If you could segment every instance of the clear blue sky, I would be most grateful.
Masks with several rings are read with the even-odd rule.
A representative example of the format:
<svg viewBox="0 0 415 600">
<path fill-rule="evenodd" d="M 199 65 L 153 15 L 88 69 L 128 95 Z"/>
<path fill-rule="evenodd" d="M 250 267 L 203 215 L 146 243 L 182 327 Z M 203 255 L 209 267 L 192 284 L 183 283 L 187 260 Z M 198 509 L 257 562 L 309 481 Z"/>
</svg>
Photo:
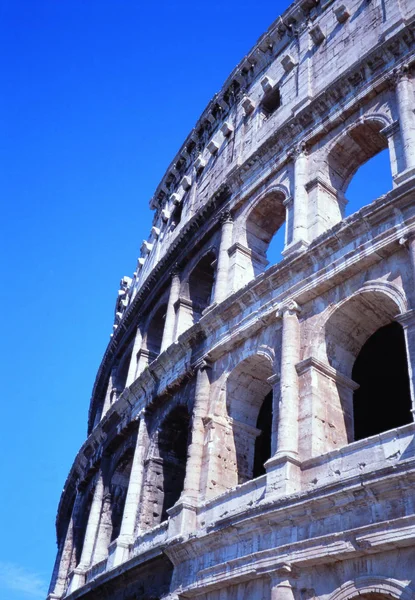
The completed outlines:
<svg viewBox="0 0 415 600">
<path fill-rule="evenodd" d="M 114 304 L 120 278 L 133 273 L 142 239 L 148 235 L 152 216 L 147 204 L 165 170 L 212 95 L 219 89 L 229 73 L 276 17 L 288 6 L 289 1 L 265 0 L 258 9 L 248 0 L 203 3 L 177 2 L 142 3 L 129 0 L 0 0 L 0 30 L 2 95 L 0 99 L 0 175 L 3 210 L 1 244 L 3 341 L 1 345 L 2 395 L 0 550 L 0 599 L 25 600 L 45 597 L 56 552 L 54 522 L 61 489 L 76 453 L 85 438 L 88 407 L 93 381 L 111 332 Z M 375 183 L 371 198 L 387 190 L 389 183 L 384 163 L 382 167 L 355 185 L 357 192 Z"/>
</svg>

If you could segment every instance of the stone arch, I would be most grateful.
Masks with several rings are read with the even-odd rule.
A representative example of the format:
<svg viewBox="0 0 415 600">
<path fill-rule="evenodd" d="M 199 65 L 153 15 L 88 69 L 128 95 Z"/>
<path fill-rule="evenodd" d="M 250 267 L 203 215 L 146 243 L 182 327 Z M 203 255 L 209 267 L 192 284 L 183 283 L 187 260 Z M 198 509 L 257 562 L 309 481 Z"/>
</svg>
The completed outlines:
<svg viewBox="0 0 415 600">
<path fill-rule="evenodd" d="M 148 353 L 148 362 L 150 363 L 157 358 L 160 353 L 164 329 L 167 307 L 166 303 L 164 302 L 158 305 L 150 315 L 147 321 L 147 325 L 143 341 L 143 347 Z"/>
<path fill-rule="evenodd" d="M 229 372 L 226 382 L 226 408 L 232 431 L 231 445 L 232 449 L 232 460 L 235 465 L 235 485 L 247 481 L 264 473 L 264 464 L 271 454 L 272 389 L 271 385 L 267 379 L 273 375 L 273 362 L 268 353 L 264 352 L 252 353 L 241 361 Z"/>
<path fill-rule="evenodd" d="M 189 273 L 187 280 L 187 286 L 188 296 L 192 306 L 193 323 L 197 322 L 201 317 L 205 309 L 211 304 L 213 296 L 213 291 L 215 279 L 216 259 L 216 251 L 212 248 L 208 248 L 202 255 Z"/>
<path fill-rule="evenodd" d="M 247 209 L 244 212 L 244 222 L 245 242 L 250 254 L 251 270 L 254 277 L 263 272 L 268 264 L 267 255 L 267 251 L 272 239 L 276 233 L 285 222 L 286 218 L 286 209 L 284 203 L 289 196 L 287 188 L 280 183 L 269 188 L 248 205 Z"/>
<path fill-rule="evenodd" d="M 151 435 L 150 445 L 145 462 L 145 479 L 142 500 L 141 519 L 141 525 L 145 528 L 151 527 L 165 521 L 168 517 L 168 510 L 177 502 L 183 490 L 187 458 L 187 450 L 189 438 L 190 414 L 186 403 L 176 403 L 164 416 L 161 422 L 156 426 Z"/>
<path fill-rule="evenodd" d="M 393 321 L 397 315 L 404 313 L 407 309 L 407 304 L 405 296 L 399 288 L 390 282 L 378 281 L 369 281 L 349 297 L 343 300 L 329 311 L 324 322 L 325 350 L 328 363 L 347 377 L 351 376 L 352 367 L 357 354 L 367 339 L 379 328 Z M 337 338 L 340 343 L 341 352 L 335 352 L 334 343 Z"/>
<path fill-rule="evenodd" d="M 111 511 L 110 515 L 111 523 L 111 531 L 110 542 L 117 538 L 120 532 L 123 514 L 132 466 L 133 458 L 133 448 L 128 448 L 118 462 L 111 476 L 109 483 L 109 488 L 111 504 Z"/>
<path fill-rule="evenodd" d="M 395 579 L 377 576 L 362 576 L 345 583 L 330 596 L 329 600 L 352 600 L 355 598 L 368 598 L 368 600 L 389 600 L 393 599 L 406 600 L 413 600 L 414 596 L 414 592 L 406 585 Z"/>
<path fill-rule="evenodd" d="M 361 166 L 381 151 L 388 148 L 388 141 L 386 136 L 382 132 L 390 123 L 389 118 L 381 114 L 372 114 L 359 119 L 351 124 L 336 137 L 328 148 L 327 157 L 328 176 L 330 185 L 341 194 L 345 193 L 352 178 L 360 166 Z"/>
<path fill-rule="evenodd" d="M 358 385 L 352 378 L 354 367 L 359 356 L 369 339 L 380 331 L 396 321 L 396 316 L 406 311 L 406 300 L 404 294 L 395 286 L 388 282 L 374 281 L 368 282 L 348 298 L 339 303 L 335 308 L 330 310 L 324 325 L 324 329 L 326 361 L 336 375 L 332 380 L 330 393 L 332 414 L 336 414 L 335 422 L 336 430 L 344 444 L 355 440 L 355 429 L 357 416 L 362 419 L 361 404 L 355 416 L 354 405 L 358 398 Z M 369 360 L 364 368 L 367 374 L 371 364 Z M 402 354 L 406 358 L 405 347 Z M 407 376 L 407 363 L 404 367 Z M 358 430 L 362 429 L 359 423 Z"/>
</svg>

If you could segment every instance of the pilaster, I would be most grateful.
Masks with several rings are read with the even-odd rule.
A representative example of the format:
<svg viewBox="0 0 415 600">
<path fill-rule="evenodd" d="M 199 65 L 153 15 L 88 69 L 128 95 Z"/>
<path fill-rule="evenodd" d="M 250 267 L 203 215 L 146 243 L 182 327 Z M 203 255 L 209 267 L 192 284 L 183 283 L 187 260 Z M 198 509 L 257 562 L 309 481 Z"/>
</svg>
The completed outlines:
<svg viewBox="0 0 415 600">
<path fill-rule="evenodd" d="M 176 325 L 176 313 L 175 306 L 180 294 L 180 277 L 177 268 L 174 268 L 171 274 L 171 283 L 169 297 L 168 301 L 161 348 L 161 353 L 174 342 L 174 337 Z"/>
<path fill-rule="evenodd" d="M 221 216 L 221 237 L 217 265 L 217 271 L 215 281 L 215 286 L 213 298 L 213 302 L 217 303 L 221 302 L 226 298 L 230 291 L 229 280 L 229 249 L 232 243 L 233 221 L 230 211 L 224 211 Z"/>
<path fill-rule="evenodd" d="M 116 541 L 116 546 L 113 558 L 113 567 L 117 566 L 128 559 L 130 546 L 133 544 L 135 528 L 138 520 L 138 515 L 144 479 L 144 460 L 148 449 L 149 439 L 145 411 L 140 412 L 140 420 L 136 444 L 125 503 L 124 508 L 121 526 L 120 533 Z"/>
</svg>

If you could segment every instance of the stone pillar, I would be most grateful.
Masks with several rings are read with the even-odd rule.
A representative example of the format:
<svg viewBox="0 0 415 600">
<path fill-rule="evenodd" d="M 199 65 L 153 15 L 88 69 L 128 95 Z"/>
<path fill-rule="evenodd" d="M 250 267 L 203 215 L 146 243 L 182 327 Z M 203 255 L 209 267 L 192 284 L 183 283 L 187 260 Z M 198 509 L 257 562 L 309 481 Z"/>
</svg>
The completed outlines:
<svg viewBox="0 0 415 600">
<path fill-rule="evenodd" d="M 415 421 L 415 310 L 411 310 L 394 318 L 402 325 L 404 331 L 407 353 L 408 371 L 412 404 L 412 411 L 413 418 Z"/>
<path fill-rule="evenodd" d="M 182 496 L 196 500 L 199 498 L 200 492 L 201 469 L 203 457 L 204 435 L 204 426 L 203 419 L 206 417 L 209 407 L 210 382 L 209 375 L 210 365 L 205 359 L 197 366 L 195 396 L 192 420 L 191 438 L 188 448 L 188 453 L 184 486 Z"/>
<path fill-rule="evenodd" d="M 284 251 L 284 256 L 296 251 L 304 249 L 308 247 L 308 194 L 306 189 L 306 185 L 308 180 L 308 156 L 302 144 L 294 151 L 294 176 L 293 221 L 292 242 Z"/>
<path fill-rule="evenodd" d="M 144 460 L 148 449 L 149 441 L 145 412 L 143 410 L 140 415 L 140 420 L 135 450 L 124 508 L 120 532 L 117 542 L 113 560 L 113 567 L 117 566 L 129 558 L 129 549 L 134 540 L 135 527 L 137 522 L 141 496 L 144 480 Z"/>
<path fill-rule="evenodd" d="M 192 419 L 191 434 L 187 455 L 186 472 L 183 489 L 179 502 L 168 511 L 171 518 L 169 526 L 169 534 L 176 535 L 196 530 L 196 510 L 200 494 L 202 466 L 204 445 L 204 419 L 208 413 L 210 386 L 209 372 L 210 366 L 206 360 L 202 360 L 197 366 L 195 396 Z"/>
<path fill-rule="evenodd" d="M 395 179 L 398 184 L 415 174 L 415 127 L 414 104 L 414 89 L 410 78 L 407 69 L 401 68 L 395 72 L 396 80 L 396 95 L 398 108 L 402 150 L 403 158 L 402 162 L 403 170 Z"/>
<path fill-rule="evenodd" d="M 161 353 L 174 342 L 174 336 L 176 325 L 176 314 L 175 305 L 179 298 L 180 292 L 180 278 L 177 270 L 173 270 L 171 276 L 171 283 L 164 328 L 161 346 Z"/>
<path fill-rule="evenodd" d="M 181 334 L 188 329 L 193 325 L 193 305 L 190 299 L 180 297 L 175 304 L 176 316 L 175 330 L 174 337 L 175 342 Z"/>
<path fill-rule="evenodd" d="M 360 386 L 329 365 L 311 356 L 303 360 L 296 365 L 299 381 L 299 415 L 298 419 L 299 435 L 299 456 L 302 461 L 317 456 L 346 445 L 354 440 L 353 393 Z"/>
<path fill-rule="evenodd" d="M 72 557 L 74 549 L 74 528 L 75 524 L 83 498 L 82 494 L 78 489 L 76 496 L 70 519 L 65 536 L 62 542 L 57 558 L 55 566 L 54 573 L 47 600 L 59 600 L 64 596 L 66 587 L 67 580 L 71 567 Z"/>
<path fill-rule="evenodd" d="M 281 360 L 280 391 L 279 408 L 278 413 L 279 417 L 276 448 L 278 453 L 298 457 L 298 412 L 299 384 L 296 366 L 300 359 L 300 329 L 298 319 L 299 307 L 295 301 L 291 300 L 277 310 L 277 317 L 282 318 L 282 337 Z"/>
<path fill-rule="evenodd" d="M 129 387 L 135 380 L 137 376 L 137 370 L 139 353 L 141 348 L 142 342 L 142 335 L 140 327 L 138 325 L 136 332 L 129 368 L 126 383 L 126 387 Z"/>
<path fill-rule="evenodd" d="M 295 301 L 291 299 L 281 305 L 277 312 L 277 317 L 282 319 L 281 372 L 280 377 L 279 396 L 274 383 L 274 398 L 273 412 L 278 415 L 278 424 L 274 421 L 273 426 L 278 438 L 272 440 L 272 447 L 276 449 L 276 453 L 269 459 L 265 465 L 267 473 L 267 493 L 291 493 L 298 490 L 300 485 L 300 465 L 298 457 L 298 428 L 299 406 L 299 381 L 296 366 L 300 358 L 300 328 L 298 319 L 299 307 Z"/>
<path fill-rule="evenodd" d="M 68 592 L 68 595 L 85 584 L 85 574 L 91 564 L 94 547 L 98 531 L 99 524 L 103 499 L 104 489 L 102 474 L 99 474 L 95 488 L 87 524 L 80 561 L 76 568 L 74 569 Z"/>
<path fill-rule="evenodd" d="M 232 243 L 233 221 L 230 211 L 225 211 L 221 216 L 222 229 L 217 265 L 217 269 L 214 293 L 213 301 L 217 303 L 221 302 L 226 298 L 230 291 L 229 278 L 229 249 Z"/>
</svg>

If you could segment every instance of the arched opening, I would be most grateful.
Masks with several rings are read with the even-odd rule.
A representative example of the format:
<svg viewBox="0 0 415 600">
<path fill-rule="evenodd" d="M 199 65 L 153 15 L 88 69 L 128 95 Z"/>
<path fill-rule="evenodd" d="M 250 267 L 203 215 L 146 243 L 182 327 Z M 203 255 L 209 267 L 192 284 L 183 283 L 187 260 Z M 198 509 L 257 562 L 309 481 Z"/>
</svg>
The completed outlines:
<svg viewBox="0 0 415 600">
<path fill-rule="evenodd" d="M 332 313 L 325 326 L 325 347 L 329 364 L 347 379 L 329 384 L 331 389 L 324 394 L 330 398 L 329 412 L 331 429 L 335 432 L 339 445 L 370 435 L 384 426 L 388 429 L 393 428 L 391 415 L 379 415 L 380 422 L 377 426 L 377 412 L 383 412 L 378 394 L 383 393 L 381 387 L 385 388 L 387 405 L 394 405 L 397 392 L 394 388 L 395 377 L 399 376 L 404 396 L 403 404 L 408 403 L 408 376 L 405 345 L 402 328 L 394 322 L 396 315 L 401 312 L 402 299 L 394 298 L 380 289 L 375 282 L 345 301 Z M 361 392 L 356 391 L 356 384 L 363 384 Z M 391 356 L 388 349 L 389 343 L 395 356 Z M 394 366 L 395 357 L 399 366 Z M 378 344 L 380 353 L 376 352 Z M 378 378 L 380 386 L 375 382 Z M 353 413 L 356 406 L 357 414 Z"/>
<path fill-rule="evenodd" d="M 148 360 L 151 362 L 157 358 L 160 353 L 164 329 L 167 306 L 163 304 L 153 315 L 148 326 L 146 337 L 146 347 L 149 354 Z"/>
<path fill-rule="evenodd" d="M 352 377 L 360 387 L 354 393 L 353 409 L 354 413 L 354 439 L 359 440 L 412 422 L 411 409 L 411 401 L 405 341 L 402 326 L 396 322 L 392 322 L 376 331 L 365 343 L 361 349 L 353 366 Z"/>
<path fill-rule="evenodd" d="M 346 192 L 347 202 L 345 212 L 345 216 L 351 215 L 364 206 L 390 191 L 393 186 L 389 152 L 386 148 L 376 155 L 359 168 L 352 178 Z"/>
<path fill-rule="evenodd" d="M 132 354 L 132 344 L 124 353 L 119 362 L 117 367 L 115 381 L 112 382 L 114 391 L 116 396 L 121 393 L 124 389 L 126 385 L 127 377 Z M 117 398 L 112 398 L 112 404 L 115 399 Z"/>
<path fill-rule="evenodd" d="M 203 310 L 207 308 L 211 304 L 213 287 L 215 275 L 215 266 L 216 258 L 214 252 L 208 252 L 199 262 L 190 274 L 188 285 L 189 289 L 189 298 L 192 302 L 193 318 L 193 322 L 197 322 L 202 315 Z"/>
<path fill-rule="evenodd" d="M 260 432 L 255 441 L 255 448 L 253 470 L 253 479 L 266 473 L 264 464 L 271 456 L 271 442 L 272 420 L 272 404 L 273 394 L 271 390 L 266 396 L 259 411 L 256 427 Z"/>
<path fill-rule="evenodd" d="M 363 206 L 368 204 L 378 196 L 392 188 L 392 178 L 390 172 L 390 163 L 387 138 L 380 132 L 386 124 L 378 120 L 367 120 L 348 130 L 338 141 L 330 151 L 327 159 L 329 180 L 332 187 L 337 193 L 337 200 L 340 204 L 340 215 L 351 214 Z M 349 194 L 351 201 L 349 207 L 343 208 L 349 199 Z M 356 174 L 356 184 L 350 182 Z M 360 173 L 356 173 L 364 166 Z"/>
<path fill-rule="evenodd" d="M 141 527 L 146 528 L 152 527 L 164 521 L 169 517 L 167 512 L 177 501 L 182 493 L 185 477 L 190 418 L 186 407 L 178 406 L 171 411 L 166 417 L 159 428 L 152 433 L 150 446 L 148 455 L 145 461 L 145 477 L 140 514 Z"/>
<path fill-rule="evenodd" d="M 188 412 L 185 407 L 180 406 L 173 410 L 165 420 L 160 430 L 159 437 L 159 452 L 162 463 L 163 482 L 162 483 L 163 499 L 161 511 L 161 521 L 167 520 L 168 516 L 167 510 L 173 506 L 178 500 L 182 492 L 185 478 L 190 417 Z"/>
<path fill-rule="evenodd" d="M 74 554 L 72 562 L 73 566 L 78 565 L 80 561 L 85 537 L 88 520 L 91 508 L 95 488 L 91 487 L 85 494 L 82 504 L 74 522 L 74 530 L 73 534 L 74 544 Z"/>
<path fill-rule="evenodd" d="M 272 192 L 263 198 L 256 204 L 247 217 L 246 226 L 246 236 L 247 246 L 251 252 L 251 259 L 253 276 L 256 276 L 264 271 L 268 264 L 278 262 L 281 253 L 284 247 L 285 229 L 285 217 L 286 211 L 283 203 L 285 198 L 284 194 L 280 192 Z M 273 252 L 269 253 L 269 249 Z"/>
<path fill-rule="evenodd" d="M 111 542 L 117 538 L 120 532 L 123 514 L 133 460 L 132 450 L 128 450 L 118 464 L 111 478 L 110 486 L 111 508 Z"/>
<path fill-rule="evenodd" d="M 271 453 L 272 394 L 272 388 L 267 379 L 272 376 L 272 366 L 269 360 L 262 355 L 256 355 L 246 359 L 237 365 L 228 377 L 226 391 L 226 399 L 228 415 L 232 419 L 233 451 L 235 466 L 235 485 L 242 483 L 265 473 L 264 464 L 270 457 Z"/>
</svg>

